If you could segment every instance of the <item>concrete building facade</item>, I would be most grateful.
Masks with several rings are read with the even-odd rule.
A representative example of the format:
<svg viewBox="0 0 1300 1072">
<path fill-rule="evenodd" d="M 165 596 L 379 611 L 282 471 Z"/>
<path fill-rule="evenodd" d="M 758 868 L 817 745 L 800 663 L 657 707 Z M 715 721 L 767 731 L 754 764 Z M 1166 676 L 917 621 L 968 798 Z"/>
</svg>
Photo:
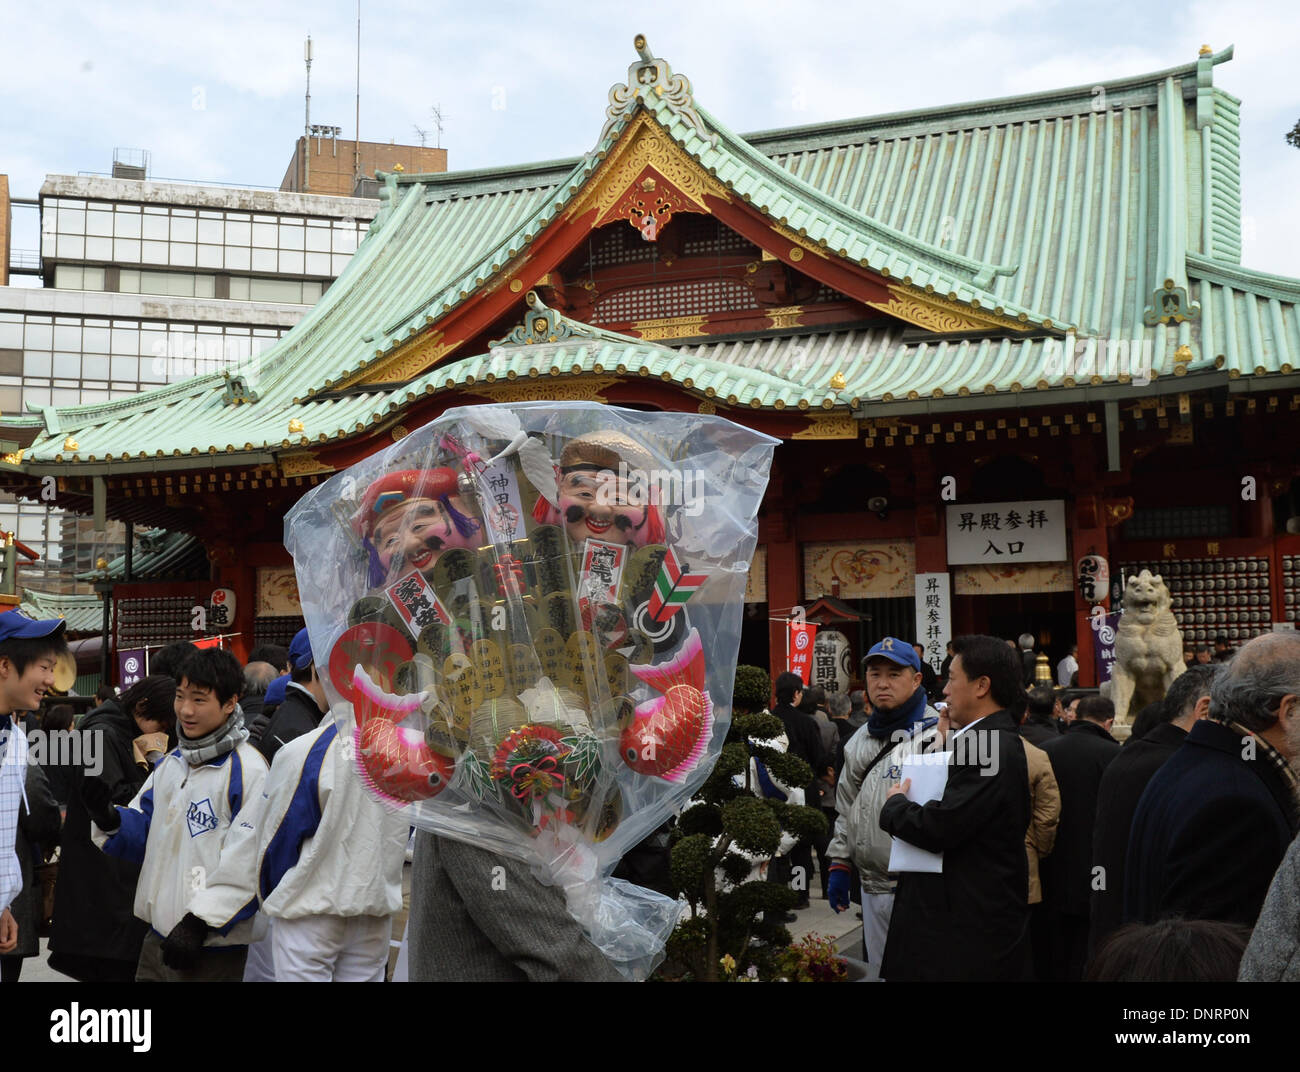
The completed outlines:
<svg viewBox="0 0 1300 1072">
<path fill-rule="evenodd" d="M 224 368 L 258 355 L 291 329 L 344 269 L 378 209 L 376 200 L 255 189 L 82 175 L 48 175 L 39 192 L 42 288 L 16 288 L 0 277 L 0 414 L 13 415 L 114 400 L 153 387 Z M 21 568 L 21 580 L 55 592 L 82 589 L 73 576 L 102 555 L 111 559 L 123 551 L 124 530 L 119 522 L 98 533 L 87 518 L 59 510 L 56 489 L 53 501 L 32 503 L 0 495 L 0 527 L 42 554 L 41 561 Z M 8 272 L 8 183 L 0 178 L 0 245 L 6 248 L 2 271 Z"/>
</svg>

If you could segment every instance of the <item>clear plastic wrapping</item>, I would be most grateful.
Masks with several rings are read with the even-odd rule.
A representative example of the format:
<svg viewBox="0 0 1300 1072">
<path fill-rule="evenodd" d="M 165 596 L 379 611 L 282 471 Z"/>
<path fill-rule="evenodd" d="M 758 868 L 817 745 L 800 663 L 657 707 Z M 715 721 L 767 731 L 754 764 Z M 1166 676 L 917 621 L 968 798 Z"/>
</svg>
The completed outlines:
<svg viewBox="0 0 1300 1072">
<path fill-rule="evenodd" d="M 352 742 L 356 768 L 371 791 L 423 829 L 528 861 L 539 879 L 563 888 L 569 909 L 595 944 L 631 978 L 651 972 L 683 905 L 608 877 L 622 855 L 683 806 L 715 762 L 727 729 L 747 572 L 756 542 L 756 519 L 776 441 L 716 416 L 627 410 L 587 402 L 459 407 L 310 491 L 285 518 L 286 544 L 293 556 L 313 653 L 341 732 Z"/>
</svg>

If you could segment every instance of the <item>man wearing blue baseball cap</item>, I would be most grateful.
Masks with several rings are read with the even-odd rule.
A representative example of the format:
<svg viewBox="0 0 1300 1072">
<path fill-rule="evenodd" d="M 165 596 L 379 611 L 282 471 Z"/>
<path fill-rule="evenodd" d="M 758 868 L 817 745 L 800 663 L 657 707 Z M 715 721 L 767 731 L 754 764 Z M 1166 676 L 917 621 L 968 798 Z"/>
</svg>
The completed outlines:
<svg viewBox="0 0 1300 1072">
<path fill-rule="evenodd" d="M 328 709 L 326 697 L 315 664 L 307 629 L 303 628 L 294 637 L 289 648 L 290 675 L 286 686 L 284 699 L 276 708 L 257 745 L 269 764 L 282 745 L 315 729 Z M 268 688 L 266 704 L 270 703 L 271 690 L 277 683 L 273 681 Z"/>
<path fill-rule="evenodd" d="M 845 744 L 843 768 L 837 785 L 835 829 L 826 854 L 833 860 L 829 868 L 828 901 L 837 913 L 850 907 L 851 863 L 857 866 L 861 885 L 865 957 L 870 978 L 878 979 L 894 900 L 894 880 L 887 870 L 891 839 L 879 828 L 878 817 L 890 788 L 897 783 L 902 756 L 934 747 L 938 736 L 939 713 L 928 705 L 919 656 L 913 644 L 895 637 L 885 637 L 870 649 L 862 664 L 871 712 L 865 725 Z"/>
<path fill-rule="evenodd" d="M 57 659 L 68 652 L 64 619 L 34 620 L 15 608 L 0 615 L 0 954 L 12 953 L 18 944 L 18 927 L 10 906 L 22 888 L 22 875 L 16 851 L 16 832 L 20 804 L 26 804 L 27 744 L 25 733 L 15 722 L 14 715 L 38 709 L 54 683 L 54 672 Z"/>
</svg>

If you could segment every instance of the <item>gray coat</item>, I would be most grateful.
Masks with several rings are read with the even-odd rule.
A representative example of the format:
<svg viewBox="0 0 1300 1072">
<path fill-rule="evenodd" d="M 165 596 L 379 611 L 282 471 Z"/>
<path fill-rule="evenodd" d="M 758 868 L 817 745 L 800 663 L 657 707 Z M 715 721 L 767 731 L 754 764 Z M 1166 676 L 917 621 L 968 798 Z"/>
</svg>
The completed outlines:
<svg viewBox="0 0 1300 1072">
<path fill-rule="evenodd" d="M 859 728 L 844 746 L 844 762 L 836 788 L 836 820 L 826 855 L 832 858 L 850 860 L 858 867 L 863 890 L 869 894 L 890 893 L 895 885 L 887 869 L 892 840 L 879 826 L 879 814 L 890 788 L 899 783 L 899 765 L 904 757 L 936 748 L 937 729 L 934 725 L 911 738 L 895 737 L 882 740 L 871 736 L 865 728 Z M 871 765 L 882 750 L 892 748 L 895 754 Z M 923 719 L 938 719 L 938 711 L 927 706 Z"/>
<path fill-rule="evenodd" d="M 1299 839 L 1292 842 L 1274 877 L 1240 966 L 1238 980 L 1244 982 L 1300 982 L 1300 850 Z"/>
<path fill-rule="evenodd" d="M 586 938 L 579 924 L 569 913 L 561 890 L 540 884 L 523 862 L 418 830 L 411 881 L 409 971 L 410 981 L 622 981 L 612 963 Z"/>
</svg>

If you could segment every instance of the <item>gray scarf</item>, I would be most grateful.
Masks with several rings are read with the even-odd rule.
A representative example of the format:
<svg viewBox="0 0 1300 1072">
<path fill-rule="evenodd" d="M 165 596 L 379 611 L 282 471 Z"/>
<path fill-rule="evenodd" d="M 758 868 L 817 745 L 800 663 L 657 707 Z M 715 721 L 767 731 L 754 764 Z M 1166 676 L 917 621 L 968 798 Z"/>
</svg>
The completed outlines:
<svg viewBox="0 0 1300 1072">
<path fill-rule="evenodd" d="M 183 732 L 177 726 L 178 745 L 183 756 L 191 766 L 199 766 L 232 751 L 249 736 L 248 732 L 243 726 L 243 709 L 236 703 L 235 709 L 225 723 L 204 737 L 192 740 L 184 736 Z"/>
</svg>

